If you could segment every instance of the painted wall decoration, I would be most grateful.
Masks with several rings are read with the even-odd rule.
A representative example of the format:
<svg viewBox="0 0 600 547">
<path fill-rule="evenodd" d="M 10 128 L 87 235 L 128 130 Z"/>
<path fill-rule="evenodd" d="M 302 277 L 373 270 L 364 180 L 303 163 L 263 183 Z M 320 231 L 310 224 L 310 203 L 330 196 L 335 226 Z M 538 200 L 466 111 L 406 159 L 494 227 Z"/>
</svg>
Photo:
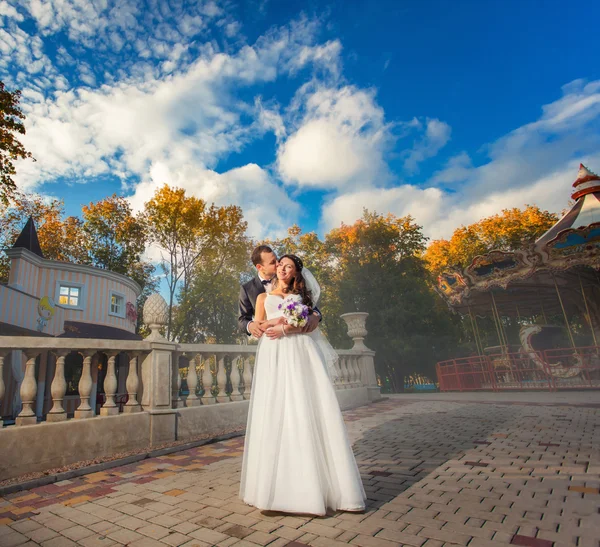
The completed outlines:
<svg viewBox="0 0 600 547">
<path fill-rule="evenodd" d="M 38 306 L 38 312 L 39 316 L 37 320 L 37 330 L 41 332 L 47 326 L 48 322 L 53 316 L 56 309 L 56 305 L 52 297 L 45 296 L 40 299 Z"/>
<path fill-rule="evenodd" d="M 137 312 L 135 304 L 131 302 L 127 302 L 126 305 L 126 315 L 127 319 L 133 323 L 137 323 Z"/>
</svg>

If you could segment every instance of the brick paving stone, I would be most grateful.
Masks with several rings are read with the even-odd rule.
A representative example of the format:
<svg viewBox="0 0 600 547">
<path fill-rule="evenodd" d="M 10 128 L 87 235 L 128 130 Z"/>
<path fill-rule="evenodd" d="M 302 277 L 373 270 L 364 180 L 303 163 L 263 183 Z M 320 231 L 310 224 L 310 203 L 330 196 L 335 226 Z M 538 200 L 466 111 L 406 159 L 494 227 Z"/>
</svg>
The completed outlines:
<svg viewBox="0 0 600 547">
<path fill-rule="evenodd" d="M 188 536 L 177 532 L 171 533 L 160 540 L 161 542 L 174 547 L 178 547 L 188 542 L 189 538 Z"/>
<path fill-rule="evenodd" d="M 136 540 L 147 545 L 258 545 L 247 539 L 254 534 L 258 544 L 269 536 L 271 547 L 297 542 L 317 546 L 331 544 L 377 545 L 404 544 L 423 547 L 469 542 L 469 547 L 506 544 L 517 535 L 553 542 L 556 547 L 598 545 L 600 501 L 600 415 L 591 393 L 547 393 L 445 394 L 394 396 L 376 404 L 344 412 L 369 502 L 365 513 L 340 513 L 316 518 L 261 511 L 242 503 L 238 496 L 243 437 L 209 445 L 10 495 L 0 498 L 0 547 L 7 542 L 25 544 L 32 541 L 18 530 L 49 534 L 41 541 L 51 541 L 65 530 L 89 529 L 89 536 L 76 542 L 87 547 L 117 545 L 107 534 L 132 532 L 157 525 L 163 538 L 143 537 Z M 244 529 L 253 531 L 242 539 L 226 533 Z"/>
<path fill-rule="evenodd" d="M 41 547 L 76 547 L 77 543 L 71 540 L 60 536 L 41 543 Z M 33 543 L 37 546 L 38 544 Z"/>
<path fill-rule="evenodd" d="M 79 541 L 78 543 L 84 547 L 111 547 L 118 544 L 106 536 L 100 535 L 93 535 L 95 536 L 90 536 Z"/>
<path fill-rule="evenodd" d="M 189 535 L 196 539 L 203 541 L 210 544 L 225 540 L 229 537 L 222 533 L 206 528 L 200 528 L 187 535 Z"/>
<path fill-rule="evenodd" d="M 91 530 L 79 525 L 77 525 L 70 528 L 65 529 L 60 532 L 61 535 L 74 541 L 78 541 L 84 538 L 96 534 Z"/>
</svg>

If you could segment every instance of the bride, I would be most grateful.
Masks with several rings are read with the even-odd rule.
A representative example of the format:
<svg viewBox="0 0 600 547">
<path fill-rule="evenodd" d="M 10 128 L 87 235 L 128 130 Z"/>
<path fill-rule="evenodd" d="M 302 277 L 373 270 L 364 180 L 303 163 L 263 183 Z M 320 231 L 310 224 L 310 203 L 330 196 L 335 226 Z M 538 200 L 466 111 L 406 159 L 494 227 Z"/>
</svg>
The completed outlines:
<svg viewBox="0 0 600 547">
<path fill-rule="evenodd" d="M 329 510 L 362 511 L 365 507 L 365 494 L 330 377 L 332 368 L 331 347 L 318 330 L 307 335 L 302 328 L 288 325 L 279 306 L 290 295 L 309 307 L 316 305 L 320 289 L 311 273 L 303 269 L 302 261 L 294 255 L 285 255 L 279 260 L 276 284 L 272 292 L 258 295 L 255 319 L 268 328 L 257 349 L 253 386 L 249 409 L 242 468 L 240 495 L 244 502 L 263 510 L 323 515 Z"/>
</svg>

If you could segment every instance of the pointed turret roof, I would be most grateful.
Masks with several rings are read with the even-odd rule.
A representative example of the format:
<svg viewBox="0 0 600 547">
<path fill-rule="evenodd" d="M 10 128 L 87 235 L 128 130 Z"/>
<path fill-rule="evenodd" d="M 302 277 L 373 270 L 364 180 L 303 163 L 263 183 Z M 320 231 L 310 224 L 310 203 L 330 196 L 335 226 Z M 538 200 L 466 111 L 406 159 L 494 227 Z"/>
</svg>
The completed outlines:
<svg viewBox="0 0 600 547">
<path fill-rule="evenodd" d="M 580 165 L 577 178 L 573 184 L 574 192 L 571 197 L 577 201 L 570 210 L 552 227 L 536 241 L 536 245 L 544 245 L 556 238 L 563 230 L 584 228 L 600 222 L 600 177 L 588 169 L 582 164 Z"/>
<path fill-rule="evenodd" d="M 24 248 L 43 258 L 44 258 L 39 242 L 34 222 L 32 217 L 29 218 L 22 231 L 15 242 L 12 248 Z"/>
<path fill-rule="evenodd" d="M 573 186 L 575 189 L 571 197 L 576 200 L 585 195 L 596 192 L 600 192 L 600 177 L 596 174 L 580 163 L 577 179 L 574 181 Z"/>
</svg>

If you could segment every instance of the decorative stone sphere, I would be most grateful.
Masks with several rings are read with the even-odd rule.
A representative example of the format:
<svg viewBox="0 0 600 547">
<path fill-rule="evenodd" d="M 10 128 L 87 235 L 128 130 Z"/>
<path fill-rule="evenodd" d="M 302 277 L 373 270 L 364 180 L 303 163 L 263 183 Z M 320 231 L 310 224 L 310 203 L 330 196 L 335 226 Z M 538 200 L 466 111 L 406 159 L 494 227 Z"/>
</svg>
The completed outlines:
<svg viewBox="0 0 600 547">
<path fill-rule="evenodd" d="M 366 324 L 366 320 L 369 314 L 365 312 L 354 312 L 352 313 L 348 313 L 341 315 L 342 319 L 346 322 L 349 336 L 353 339 L 354 343 L 353 349 L 368 349 L 364 344 L 364 339 L 367 335 Z"/>
<path fill-rule="evenodd" d="M 143 308 L 143 318 L 144 322 L 152 331 L 157 330 L 167 324 L 168 320 L 168 306 L 164 298 L 159 293 L 151 294 L 146 301 Z"/>
</svg>

